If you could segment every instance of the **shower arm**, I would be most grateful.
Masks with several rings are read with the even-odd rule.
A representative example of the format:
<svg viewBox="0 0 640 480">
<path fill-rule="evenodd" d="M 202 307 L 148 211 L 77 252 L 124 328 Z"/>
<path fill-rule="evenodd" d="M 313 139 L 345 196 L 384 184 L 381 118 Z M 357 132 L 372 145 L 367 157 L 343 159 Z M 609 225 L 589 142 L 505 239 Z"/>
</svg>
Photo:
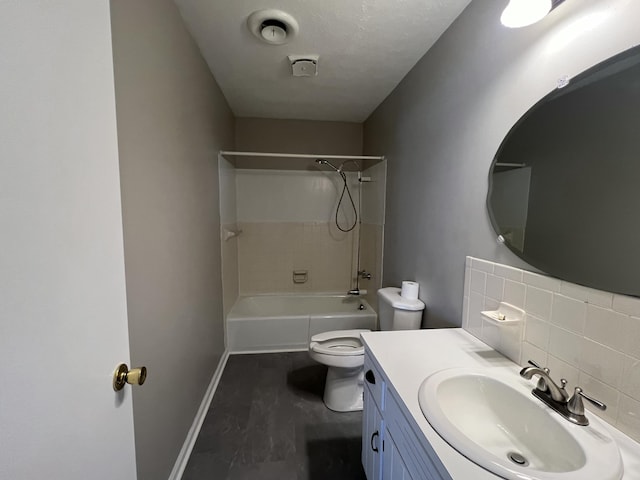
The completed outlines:
<svg viewBox="0 0 640 480">
<path fill-rule="evenodd" d="M 337 172 L 342 175 L 344 170 L 344 166 L 348 163 L 353 163 L 356 167 L 358 171 L 361 171 L 361 167 L 359 163 L 354 159 L 348 159 L 341 163 L 339 167 L 337 167 L 327 160 L 322 158 L 315 159 L 315 162 L 321 165 L 326 165 L 328 166 Z"/>
<path fill-rule="evenodd" d="M 344 165 L 344 163 L 339 166 L 341 167 L 337 167 L 327 160 L 325 159 L 317 159 L 316 162 L 317 163 L 321 165 L 326 165 L 328 166 L 337 172 L 337 173 L 342 174 L 342 170 Z"/>
</svg>

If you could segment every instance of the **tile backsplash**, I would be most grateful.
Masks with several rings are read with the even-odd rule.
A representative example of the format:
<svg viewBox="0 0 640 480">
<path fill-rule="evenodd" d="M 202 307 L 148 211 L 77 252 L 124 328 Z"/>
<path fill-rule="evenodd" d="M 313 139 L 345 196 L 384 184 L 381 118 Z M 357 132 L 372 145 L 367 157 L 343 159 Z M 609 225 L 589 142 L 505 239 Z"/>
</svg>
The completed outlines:
<svg viewBox="0 0 640 480">
<path fill-rule="evenodd" d="M 569 392 L 576 386 L 581 386 L 585 392 L 607 404 L 606 412 L 589 409 L 636 440 L 640 442 L 640 299 L 593 289 L 524 270 L 472 257 L 466 257 L 463 312 L 463 328 L 522 366 L 530 359 L 550 368 L 553 379 L 567 378 Z M 501 301 L 522 309 L 526 312 L 524 325 L 520 328 L 496 326 L 483 318 L 479 312 L 486 310 L 496 310 Z"/>
</svg>

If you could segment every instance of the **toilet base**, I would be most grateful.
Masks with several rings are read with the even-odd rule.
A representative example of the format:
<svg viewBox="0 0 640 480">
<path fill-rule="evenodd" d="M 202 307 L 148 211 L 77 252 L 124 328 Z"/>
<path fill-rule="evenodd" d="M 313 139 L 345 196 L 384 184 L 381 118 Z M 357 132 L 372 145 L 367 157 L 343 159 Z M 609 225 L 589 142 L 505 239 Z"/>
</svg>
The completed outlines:
<svg viewBox="0 0 640 480">
<path fill-rule="evenodd" d="M 362 366 L 353 368 L 329 367 L 327 374 L 323 400 L 326 406 L 333 411 L 340 412 L 361 411 L 363 408 L 363 393 L 364 369 Z"/>
</svg>

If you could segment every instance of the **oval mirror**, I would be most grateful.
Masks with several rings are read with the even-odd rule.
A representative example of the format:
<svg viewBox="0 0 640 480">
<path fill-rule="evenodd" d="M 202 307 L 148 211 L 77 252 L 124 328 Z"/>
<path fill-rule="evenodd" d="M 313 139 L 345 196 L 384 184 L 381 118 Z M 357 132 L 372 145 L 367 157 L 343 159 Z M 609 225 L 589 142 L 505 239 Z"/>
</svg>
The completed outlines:
<svg viewBox="0 0 640 480">
<path fill-rule="evenodd" d="M 510 131 L 500 146 L 491 168 L 487 203 L 493 227 L 513 252 L 531 265 L 551 275 L 576 283 L 611 292 L 640 296 L 640 47 L 635 47 L 590 69 L 548 95 L 528 111 Z"/>
</svg>

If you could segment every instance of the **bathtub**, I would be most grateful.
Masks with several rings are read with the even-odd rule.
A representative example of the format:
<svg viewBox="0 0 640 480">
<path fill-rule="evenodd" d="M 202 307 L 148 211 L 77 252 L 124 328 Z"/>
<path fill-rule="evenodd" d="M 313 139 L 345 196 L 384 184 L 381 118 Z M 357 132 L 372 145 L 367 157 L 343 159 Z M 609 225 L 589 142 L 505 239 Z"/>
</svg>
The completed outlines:
<svg viewBox="0 0 640 480">
<path fill-rule="evenodd" d="M 309 338 L 317 333 L 334 330 L 362 328 L 376 329 L 377 314 L 364 299 L 356 296 L 324 295 L 258 295 L 254 296 L 239 297 L 227 316 L 227 332 L 228 348 L 231 353 L 248 353 L 308 350 Z"/>
</svg>

